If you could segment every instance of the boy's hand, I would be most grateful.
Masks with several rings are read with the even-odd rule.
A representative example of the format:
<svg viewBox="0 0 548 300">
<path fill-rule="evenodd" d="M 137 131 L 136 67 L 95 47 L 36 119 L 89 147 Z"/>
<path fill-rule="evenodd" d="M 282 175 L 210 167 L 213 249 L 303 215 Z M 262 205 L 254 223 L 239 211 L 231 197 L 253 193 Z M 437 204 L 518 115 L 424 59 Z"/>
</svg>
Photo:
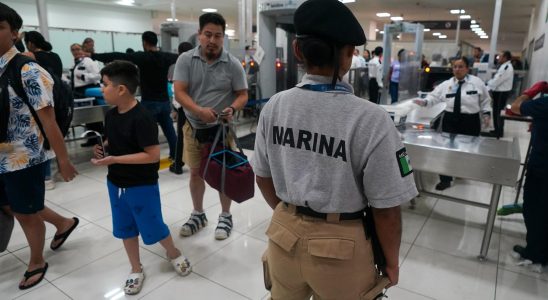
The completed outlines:
<svg viewBox="0 0 548 300">
<path fill-rule="evenodd" d="M 115 160 L 115 156 L 107 156 L 107 157 L 99 159 L 94 159 L 96 158 L 91 159 L 91 161 L 94 165 L 101 166 L 106 166 L 117 163 L 116 162 Z"/>
<path fill-rule="evenodd" d="M 100 159 L 104 157 L 104 151 L 101 145 L 94 145 L 93 149 L 93 153 L 95 158 Z"/>
<path fill-rule="evenodd" d="M 67 182 L 71 181 L 78 173 L 74 166 L 72 164 L 69 160 L 65 160 L 65 161 L 58 161 L 59 171 L 63 179 Z"/>
</svg>

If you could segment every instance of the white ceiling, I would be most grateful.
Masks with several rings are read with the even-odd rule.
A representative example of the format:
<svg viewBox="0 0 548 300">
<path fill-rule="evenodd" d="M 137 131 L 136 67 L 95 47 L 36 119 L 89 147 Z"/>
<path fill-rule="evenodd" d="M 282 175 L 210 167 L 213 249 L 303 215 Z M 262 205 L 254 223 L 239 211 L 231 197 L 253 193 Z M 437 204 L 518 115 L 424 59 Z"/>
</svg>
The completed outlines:
<svg viewBox="0 0 548 300">
<path fill-rule="evenodd" d="M 380 18 L 375 15 L 379 12 L 388 12 L 395 16 L 403 16 L 406 21 L 432 20 L 456 20 L 456 16 L 449 13 L 449 9 L 463 9 L 474 19 L 478 21 L 485 32 L 490 36 L 492 28 L 495 0 L 461 0 L 457 1 L 443 0 L 357 0 L 356 3 L 347 4 L 364 26 L 368 26 L 370 21 L 389 22 L 386 18 Z M 514 45 L 514 49 L 519 51 L 522 47 L 524 38 L 528 31 L 532 10 L 537 0 L 503 0 L 499 37 L 499 42 L 509 45 Z M 178 20 L 196 20 L 204 8 L 217 8 L 232 26 L 237 27 L 238 13 L 238 0 L 175 0 Z M 168 16 L 172 0 L 135 0 L 135 8 L 156 11 L 162 16 Z M 462 30 L 460 38 L 471 43 L 486 42 L 469 30 Z M 70 0 L 70 1 L 100 4 L 115 5 L 116 0 Z M 451 39 L 455 39 L 455 30 L 440 31 Z M 425 32 L 425 39 L 438 39 L 430 32 Z M 377 26 L 382 28 L 382 24 Z"/>
</svg>

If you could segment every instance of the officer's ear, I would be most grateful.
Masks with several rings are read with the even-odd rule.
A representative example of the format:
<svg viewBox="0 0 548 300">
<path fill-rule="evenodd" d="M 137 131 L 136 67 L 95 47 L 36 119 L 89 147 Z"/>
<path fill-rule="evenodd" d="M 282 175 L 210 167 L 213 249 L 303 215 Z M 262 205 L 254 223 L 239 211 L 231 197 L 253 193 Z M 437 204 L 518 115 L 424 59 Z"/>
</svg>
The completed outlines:
<svg viewBox="0 0 548 300">
<path fill-rule="evenodd" d="M 298 39 L 294 39 L 292 43 L 292 45 L 293 51 L 298 61 L 303 62 L 304 62 L 304 57 L 300 48 L 299 47 L 297 40 Z"/>
</svg>

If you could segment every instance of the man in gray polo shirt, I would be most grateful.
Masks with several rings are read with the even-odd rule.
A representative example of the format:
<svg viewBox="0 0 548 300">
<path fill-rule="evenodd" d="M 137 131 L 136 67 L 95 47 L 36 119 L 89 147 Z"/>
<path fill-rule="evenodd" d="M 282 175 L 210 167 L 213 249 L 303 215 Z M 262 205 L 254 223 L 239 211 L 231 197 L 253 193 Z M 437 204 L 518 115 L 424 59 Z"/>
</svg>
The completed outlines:
<svg viewBox="0 0 548 300">
<path fill-rule="evenodd" d="M 199 171 L 202 149 L 205 143 L 211 142 L 216 130 L 211 124 L 217 122 L 217 117 L 220 113 L 226 121 L 231 121 L 234 112 L 241 109 L 246 105 L 248 99 L 245 73 L 240 61 L 223 49 L 224 35 L 226 23 L 223 17 L 216 13 L 206 13 L 199 17 L 199 37 L 200 45 L 196 48 L 181 55 L 178 59 L 175 67 L 174 80 L 174 88 L 176 99 L 183 107 L 188 120 L 183 127 L 184 139 L 184 145 L 183 160 L 191 170 L 190 185 L 190 190 L 194 208 L 190 218 L 182 227 L 179 233 L 183 236 L 190 236 L 208 224 L 203 208 L 203 198 L 205 190 L 205 182 L 199 175 Z M 231 199 L 220 193 L 220 198 L 222 210 L 215 233 L 215 238 L 220 240 L 225 239 L 230 235 L 232 228 L 232 217 L 230 213 Z"/>
</svg>

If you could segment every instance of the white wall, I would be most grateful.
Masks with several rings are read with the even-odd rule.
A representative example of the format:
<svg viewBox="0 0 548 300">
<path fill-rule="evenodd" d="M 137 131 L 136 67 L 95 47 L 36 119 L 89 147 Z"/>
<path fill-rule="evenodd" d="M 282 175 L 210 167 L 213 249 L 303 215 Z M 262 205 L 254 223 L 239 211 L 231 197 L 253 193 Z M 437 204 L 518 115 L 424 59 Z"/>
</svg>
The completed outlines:
<svg viewBox="0 0 548 300">
<path fill-rule="evenodd" d="M 532 30 L 526 40 L 526 46 L 534 38 L 536 40 L 544 34 L 545 36 L 544 46 L 540 49 L 533 52 L 532 59 L 530 63 L 530 67 L 528 79 L 528 86 L 540 80 L 548 80 L 548 21 L 547 23 L 548 15 L 548 0 L 539 0 L 535 10 L 534 21 Z"/>
<path fill-rule="evenodd" d="M 141 33 L 148 30 L 152 30 L 152 11 L 137 9 L 125 6 L 100 5 L 54 0 L 47 1 L 48 21 L 50 27 L 56 27 L 76 29 L 98 30 L 124 32 Z M 36 4 L 36 0 L 3 0 L 2 2 L 16 10 L 22 17 L 24 21 L 24 25 L 31 26 L 38 26 L 38 20 Z"/>
</svg>

